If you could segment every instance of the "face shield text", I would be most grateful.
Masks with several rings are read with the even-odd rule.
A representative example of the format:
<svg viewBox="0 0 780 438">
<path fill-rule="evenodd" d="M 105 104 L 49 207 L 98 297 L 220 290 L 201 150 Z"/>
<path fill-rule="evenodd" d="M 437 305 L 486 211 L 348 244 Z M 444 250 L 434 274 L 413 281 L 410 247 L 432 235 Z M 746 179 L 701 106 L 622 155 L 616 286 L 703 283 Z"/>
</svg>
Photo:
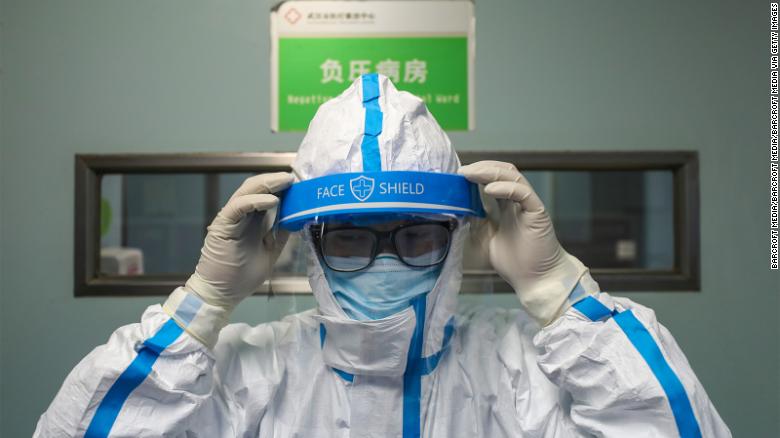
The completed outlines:
<svg viewBox="0 0 780 438">
<path fill-rule="evenodd" d="M 339 197 L 344 196 L 344 184 L 337 184 L 330 186 L 323 186 L 317 187 L 317 199 L 323 199 L 328 198 Z"/>
<path fill-rule="evenodd" d="M 405 195 L 420 195 L 424 193 L 424 183 L 398 182 L 381 182 L 379 185 L 379 191 L 380 195 L 400 194 Z"/>
</svg>

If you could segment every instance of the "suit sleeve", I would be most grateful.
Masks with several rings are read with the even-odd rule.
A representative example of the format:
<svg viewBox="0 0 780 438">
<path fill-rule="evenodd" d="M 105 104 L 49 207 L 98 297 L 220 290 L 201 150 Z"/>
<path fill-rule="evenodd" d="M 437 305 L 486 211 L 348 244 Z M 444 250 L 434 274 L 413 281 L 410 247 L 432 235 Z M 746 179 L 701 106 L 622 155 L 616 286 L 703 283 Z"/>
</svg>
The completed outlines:
<svg viewBox="0 0 780 438">
<path fill-rule="evenodd" d="M 210 349 L 193 337 L 156 304 L 145 311 L 141 322 L 121 327 L 113 333 L 107 343 L 94 349 L 70 373 L 48 409 L 40 418 L 33 437 L 114 437 L 189 436 L 187 432 L 197 430 L 199 436 L 236 436 L 234 414 L 239 412 L 219 385 L 215 370 L 215 359 Z"/>
<path fill-rule="evenodd" d="M 571 396 L 570 419 L 578 433 L 587 436 L 646 436 L 694 438 L 703 437 L 730 437 L 731 433 L 720 417 L 683 353 L 668 330 L 659 324 L 653 311 L 627 299 L 614 298 L 605 293 L 599 293 L 576 303 L 557 320 L 540 331 L 533 340 L 541 352 L 538 361 L 540 369 L 553 382 Z"/>
</svg>

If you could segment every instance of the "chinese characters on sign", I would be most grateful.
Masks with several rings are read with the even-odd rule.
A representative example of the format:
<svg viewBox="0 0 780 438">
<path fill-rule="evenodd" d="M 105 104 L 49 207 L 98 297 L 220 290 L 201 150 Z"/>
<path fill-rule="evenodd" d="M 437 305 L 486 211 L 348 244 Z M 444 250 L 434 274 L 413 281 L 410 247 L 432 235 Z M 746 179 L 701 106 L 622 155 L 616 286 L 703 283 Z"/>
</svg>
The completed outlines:
<svg viewBox="0 0 780 438">
<path fill-rule="evenodd" d="M 369 12 L 360 12 L 354 11 L 352 12 L 311 12 L 307 15 L 308 19 L 313 20 L 374 20 L 374 14 Z"/>
<path fill-rule="evenodd" d="M 349 82 L 353 81 L 357 78 L 364 74 L 375 72 L 387 76 L 397 85 L 401 83 L 418 83 L 422 84 L 426 82 L 427 74 L 427 63 L 423 60 L 414 59 L 404 62 L 403 76 L 401 76 L 401 61 L 390 59 L 386 59 L 379 62 L 374 66 L 374 70 L 371 69 L 371 61 L 367 60 L 353 60 L 349 61 L 349 71 L 347 77 Z M 331 59 L 326 59 L 320 66 L 322 73 L 322 84 L 333 82 L 344 83 L 343 67 L 340 61 Z"/>
</svg>

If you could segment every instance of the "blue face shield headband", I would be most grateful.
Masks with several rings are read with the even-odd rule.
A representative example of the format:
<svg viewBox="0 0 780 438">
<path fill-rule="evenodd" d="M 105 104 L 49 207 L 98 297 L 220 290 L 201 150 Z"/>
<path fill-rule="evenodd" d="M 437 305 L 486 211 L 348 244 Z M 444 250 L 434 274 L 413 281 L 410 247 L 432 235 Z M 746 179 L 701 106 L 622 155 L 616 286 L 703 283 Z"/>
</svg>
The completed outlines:
<svg viewBox="0 0 780 438">
<path fill-rule="evenodd" d="M 469 215 L 483 217 L 484 213 L 480 199 L 477 185 L 470 182 L 460 175 L 429 172 L 405 171 L 380 171 L 374 172 L 344 173 L 325 176 L 293 184 L 283 195 L 279 215 L 279 223 L 281 227 L 293 231 L 300 230 L 307 222 L 336 219 L 340 216 L 365 213 L 372 214 L 389 213 L 393 214 L 406 213 L 451 214 L 461 216 Z"/>
</svg>

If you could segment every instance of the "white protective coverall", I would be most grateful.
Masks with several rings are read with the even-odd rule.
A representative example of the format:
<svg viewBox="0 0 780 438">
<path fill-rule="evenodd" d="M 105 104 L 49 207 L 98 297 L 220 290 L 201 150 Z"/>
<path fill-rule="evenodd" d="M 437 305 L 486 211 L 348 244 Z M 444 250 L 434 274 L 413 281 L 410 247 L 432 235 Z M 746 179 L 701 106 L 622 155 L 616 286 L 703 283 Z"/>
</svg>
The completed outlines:
<svg viewBox="0 0 780 438">
<path fill-rule="evenodd" d="M 653 311 L 629 300 L 604 294 L 585 270 L 569 300 L 575 304 L 543 328 L 522 309 L 457 309 L 464 241 L 468 232 L 468 221 L 461 220 L 439 279 L 431 292 L 414 300 L 406 310 L 377 321 L 358 321 L 348 318 L 332 294 L 307 233 L 303 235 L 309 249 L 308 275 L 319 308 L 253 327 L 243 324 L 224 325 L 217 311 L 184 288 L 178 288 L 164 305 L 149 306 L 139 323 L 122 327 L 76 366 L 37 425 L 35 437 L 109 436 L 116 437 L 523 437 L 731 437 L 672 335 L 657 321 Z M 460 164 L 446 137 L 420 100 L 397 90 L 385 77 L 378 77 L 383 124 L 378 142 L 383 170 L 417 170 L 455 173 Z M 323 105 L 312 122 L 293 168 L 297 178 L 303 180 L 333 173 L 362 171 L 362 84 L 360 78 L 339 97 Z"/>
</svg>

